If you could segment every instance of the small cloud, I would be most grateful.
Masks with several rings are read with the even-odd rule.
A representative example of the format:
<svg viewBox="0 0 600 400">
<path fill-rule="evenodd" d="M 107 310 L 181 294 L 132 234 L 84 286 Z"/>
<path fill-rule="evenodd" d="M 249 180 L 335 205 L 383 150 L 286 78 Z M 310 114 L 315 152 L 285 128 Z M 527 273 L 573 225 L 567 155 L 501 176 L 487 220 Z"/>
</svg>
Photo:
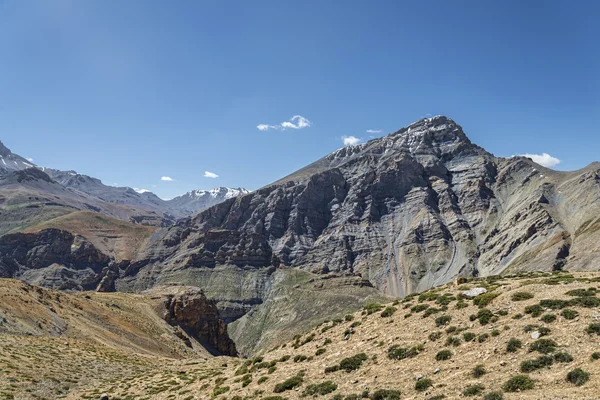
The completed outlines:
<svg viewBox="0 0 600 400">
<path fill-rule="evenodd" d="M 136 192 L 142 194 L 147 192 L 151 192 L 149 190 L 145 189 L 135 188 L 131 188 Z"/>
<path fill-rule="evenodd" d="M 205 170 L 204 177 L 209 178 L 218 178 L 218 175 L 212 172 L 206 171 Z"/>
<path fill-rule="evenodd" d="M 366 131 L 367 133 L 376 134 L 384 132 L 382 131 L 384 130 L 368 129 Z"/>
<path fill-rule="evenodd" d="M 34 159 L 32 158 L 26 158 L 26 160 L 33 163 L 34 161 Z"/>
<path fill-rule="evenodd" d="M 257 129 L 261 131 L 266 131 L 271 129 L 280 130 L 282 131 L 288 129 L 301 129 L 309 127 L 313 124 L 305 117 L 298 115 L 294 115 L 289 121 L 285 121 L 280 124 L 276 125 L 262 124 L 257 125 Z"/>
<path fill-rule="evenodd" d="M 363 139 L 352 136 L 342 136 L 341 138 L 343 142 L 344 146 L 353 146 L 359 144 L 362 140 Z"/>
<path fill-rule="evenodd" d="M 531 159 L 538 164 L 545 167 L 551 167 L 557 165 L 561 162 L 558 158 L 552 156 L 546 153 L 538 154 L 532 154 L 526 153 L 524 154 L 520 154 L 520 156 L 526 157 Z"/>
<path fill-rule="evenodd" d="M 174 179 L 168 176 L 162 176 L 161 179 L 161 181 L 174 181 Z"/>
</svg>

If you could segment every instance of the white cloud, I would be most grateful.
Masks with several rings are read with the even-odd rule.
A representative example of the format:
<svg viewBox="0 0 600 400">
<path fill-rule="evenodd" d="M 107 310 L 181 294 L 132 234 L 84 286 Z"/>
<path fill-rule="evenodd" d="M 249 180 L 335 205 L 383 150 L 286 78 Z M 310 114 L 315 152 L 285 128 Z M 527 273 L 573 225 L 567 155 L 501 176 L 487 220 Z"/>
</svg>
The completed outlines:
<svg viewBox="0 0 600 400">
<path fill-rule="evenodd" d="M 257 125 L 257 129 L 262 131 L 266 131 L 271 129 L 280 130 L 282 131 L 288 129 L 301 129 L 309 127 L 313 124 L 305 117 L 298 115 L 294 115 L 289 121 L 285 121 L 280 124 L 276 125 L 262 124 Z"/>
<path fill-rule="evenodd" d="M 204 177 L 209 178 L 218 178 L 218 175 L 212 172 L 206 171 L 205 170 Z"/>
<path fill-rule="evenodd" d="M 369 129 L 365 131 L 368 133 L 375 134 L 379 133 L 381 133 L 384 131 L 382 130 L 373 129 Z"/>
<path fill-rule="evenodd" d="M 161 179 L 161 181 L 174 181 L 174 179 L 168 176 L 162 176 Z"/>
<path fill-rule="evenodd" d="M 543 166 L 546 167 L 551 167 L 557 165 L 561 162 L 558 158 L 552 156 L 546 153 L 538 154 L 532 154 L 527 153 L 519 155 L 525 157 L 526 157 L 531 159 L 538 164 Z"/>
<path fill-rule="evenodd" d="M 32 158 L 26 158 L 26 160 L 33 163 L 34 161 L 34 159 Z"/>
<path fill-rule="evenodd" d="M 363 139 L 352 136 L 342 136 L 341 138 L 343 142 L 344 146 L 353 146 L 359 144 L 362 140 Z"/>
<path fill-rule="evenodd" d="M 151 192 L 150 191 L 146 189 L 136 188 L 131 188 L 136 192 L 142 194 L 147 192 Z"/>
</svg>

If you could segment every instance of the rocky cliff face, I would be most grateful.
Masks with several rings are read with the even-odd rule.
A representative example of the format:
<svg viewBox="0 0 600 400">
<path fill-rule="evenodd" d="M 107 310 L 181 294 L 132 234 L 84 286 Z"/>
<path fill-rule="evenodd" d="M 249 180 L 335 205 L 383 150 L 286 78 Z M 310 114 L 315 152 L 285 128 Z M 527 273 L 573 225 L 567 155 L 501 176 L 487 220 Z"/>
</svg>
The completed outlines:
<svg viewBox="0 0 600 400">
<path fill-rule="evenodd" d="M 75 236 L 68 232 L 55 229 L 49 229 L 36 233 L 26 234 L 22 233 L 7 235 L 0 237 L 0 278 L 12 278 L 16 277 L 25 281 L 57 289 L 93 290 L 102 278 L 103 269 L 108 266 L 110 261 L 109 257 L 96 249 L 91 243 L 81 236 Z"/>
<path fill-rule="evenodd" d="M 270 257 L 270 264 L 304 269 L 316 273 L 336 272 L 362 275 L 388 294 L 401 296 L 452 280 L 457 277 L 496 274 L 508 271 L 596 268 L 598 246 L 590 238 L 597 233 L 600 190 L 599 182 L 600 166 L 595 163 L 580 172 L 560 172 L 549 170 L 521 157 L 506 159 L 496 157 L 470 142 L 460 126 L 450 119 L 441 116 L 421 120 L 388 136 L 361 145 L 344 148 L 271 185 L 246 195 L 225 201 L 166 231 L 162 239 L 154 243 L 140 262 L 141 286 L 151 285 L 158 276 L 178 271 L 232 264 L 249 268 L 264 267 Z"/>
<path fill-rule="evenodd" d="M 164 320 L 171 325 L 180 328 L 191 338 L 196 340 L 206 348 L 211 354 L 237 356 L 236 345 L 228 336 L 226 323 L 220 318 L 219 313 L 214 301 L 209 300 L 200 289 L 193 287 L 171 286 L 164 286 L 156 288 L 148 293 L 152 298 L 161 298 L 157 311 Z"/>
</svg>

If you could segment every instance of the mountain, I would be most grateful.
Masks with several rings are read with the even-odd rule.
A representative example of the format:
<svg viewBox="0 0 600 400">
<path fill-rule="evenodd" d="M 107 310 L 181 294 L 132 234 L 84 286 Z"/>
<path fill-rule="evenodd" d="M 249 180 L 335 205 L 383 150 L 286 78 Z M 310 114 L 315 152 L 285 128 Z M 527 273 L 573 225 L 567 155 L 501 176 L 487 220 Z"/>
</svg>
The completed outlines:
<svg viewBox="0 0 600 400">
<path fill-rule="evenodd" d="M 248 194 L 228 200 L 201 213 L 190 220 L 169 228 L 161 239 L 146 250 L 139 275 L 126 278 L 135 282 L 134 287 L 147 287 L 171 274 L 223 265 L 251 266 L 257 269 L 271 265 L 300 268 L 318 274 L 335 273 L 360 275 L 388 294 L 402 297 L 452 280 L 459 276 L 481 276 L 522 271 L 570 269 L 577 270 L 596 269 L 600 257 L 598 235 L 600 224 L 600 163 L 595 163 L 577 172 L 560 172 L 545 168 L 524 157 L 498 158 L 472 143 L 458 124 L 448 118 L 439 116 L 421 120 L 385 137 L 339 150 L 273 184 Z"/>
<path fill-rule="evenodd" d="M 41 286 L 85 288 L 108 279 L 108 289 L 135 293 L 174 282 L 201 288 L 209 299 L 214 299 L 240 354 L 258 353 L 286 340 L 325 316 L 353 309 L 366 301 L 391 296 L 404 297 L 457 279 L 532 271 L 595 270 L 600 260 L 600 162 L 573 172 L 552 171 L 524 157 L 499 158 L 471 142 L 460 126 L 445 116 L 422 119 L 389 135 L 359 145 L 342 148 L 276 182 L 255 191 L 230 198 L 191 217 L 142 235 L 134 232 L 121 235 L 120 243 L 137 243 L 130 259 L 109 257 L 111 267 L 81 272 L 73 262 L 62 275 L 53 274 L 47 260 L 64 240 L 60 234 L 43 230 L 27 233 L 29 245 L 15 250 L 16 238 L 3 238 L 6 244 L 0 251 L 0 269 L 6 277 L 25 279 L 32 274 Z M 108 255 L 105 244 L 78 231 L 99 252 Z M 65 262 L 76 256 L 67 252 Z"/>
<path fill-rule="evenodd" d="M 71 170 L 64 171 L 38 166 L 22 157 L 13 153 L 0 142 L 0 209 L 2 203 L 15 205 L 19 204 L 20 211 L 14 223 L 0 222 L 0 234 L 33 226 L 35 222 L 42 222 L 75 210 L 94 211 L 110 217 L 133 223 L 154 226 L 167 226 L 173 224 L 177 219 L 189 216 L 201 210 L 237 195 L 249 192 L 244 189 L 217 188 L 210 191 L 194 191 L 169 201 L 165 201 L 151 192 L 144 190 L 138 190 L 128 187 L 116 187 L 103 184 L 101 180 Z M 37 212 L 35 216 L 30 215 L 33 209 L 40 210 L 39 204 L 34 202 L 46 198 L 45 206 L 63 207 L 61 210 L 51 210 L 44 206 L 44 212 Z M 15 207 L 10 207 L 6 212 L 14 211 Z"/>
<path fill-rule="evenodd" d="M 14 154 L 0 141 L 0 175 L 3 175 L 9 172 L 22 170 L 34 167 L 34 164 L 28 160 L 18 155 Z"/>
<path fill-rule="evenodd" d="M 208 191 L 206 190 L 195 190 L 167 201 L 167 204 L 174 209 L 178 210 L 185 214 L 190 215 L 237 196 L 249 193 L 250 191 L 244 188 L 235 188 L 219 187 Z"/>
</svg>

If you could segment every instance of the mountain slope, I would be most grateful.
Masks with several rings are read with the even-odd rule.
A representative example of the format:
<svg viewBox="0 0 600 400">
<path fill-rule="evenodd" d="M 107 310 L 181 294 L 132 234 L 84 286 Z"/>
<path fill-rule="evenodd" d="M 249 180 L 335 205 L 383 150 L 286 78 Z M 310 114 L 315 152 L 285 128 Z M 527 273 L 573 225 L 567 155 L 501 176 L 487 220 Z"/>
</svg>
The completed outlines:
<svg viewBox="0 0 600 400">
<path fill-rule="evenodd" d="M 260 268 L 272 265 L 301 268 L 316 273 L 337 272 L 360 275 L 388 294 L 402 296 L 450 281 L 456 277 L 498 274 L 507 271 L 549 270 L 564 268 L 580 270 L 597 268 L 600 241 L 596 240 L 600 207 L 600 164 L 595 163 L 580 171 L 570 172 L 552 171 L 522 157 L 505 159 L 496 157 L 470 142 L 460 126 L 448 118 L 440 116 L 421 120 L 390 135 L 361 145 L 343 148 L 275 183 L 251 193 L 226 201 L 199 214 L 191 220 L 168 229 L 160 241 L 153 242 L 140 261 L 140 275 L 127 278 L 123 288 L 144 288 L 176 271 L 201 269 L 230 264 Z"/>
<path fill-rule="evenodd" d="M 337 399 L 409 399 L 416 400 L 473 398 L 486 400 L 595 399 L 600 391 L 600 361 L 598 309 L 600 302 L 597 289 L 600 278 L 598 273 L 529 273 L 513 276 L 473 279 L 467 282 L 442 286 L 421 294 L 386 304 L 371 304 L 362 311 L 307 329 L 296 339 L 247 360 L 229 360 L 219 370 L 220 374 L 194 382 L 175 378 L 171 384 L 191 399 L 269 398 L 273 400 L 310 398 Z M 132 384 L 124 385 L 125 379 L 102 384 L 71 396 L 113 391 L 124 397 L 138 398 L 173 377 L 175 370 L 184 376 L 192 373 L 192 367 L 177 365 L 163 368 Z M 463 295 L 474 288 L 485 288 L 488 293 L 472 298 Z M 152 396 L 153 399 L 167 399 L 174 392 L 166 390 Z"/>
</svg>

